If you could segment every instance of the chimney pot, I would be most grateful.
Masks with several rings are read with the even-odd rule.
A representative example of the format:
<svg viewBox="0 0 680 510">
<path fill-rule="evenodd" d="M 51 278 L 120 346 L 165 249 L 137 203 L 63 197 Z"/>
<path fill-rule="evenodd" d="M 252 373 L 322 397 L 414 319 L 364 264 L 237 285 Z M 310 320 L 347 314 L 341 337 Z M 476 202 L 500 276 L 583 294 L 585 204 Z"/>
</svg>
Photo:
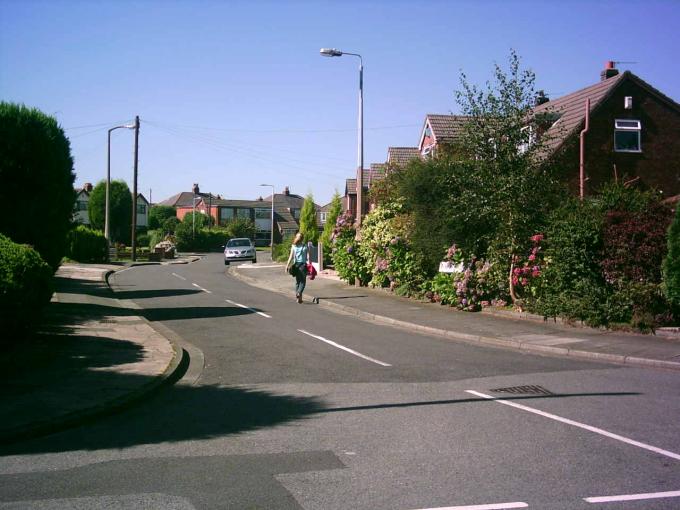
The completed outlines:
<svg viewBox="0 0 680 510">
<path fill-rule="evenodd" d="M 93 189 L 93 185 L 90 183 L 88 182 L 84 184 L 83 188 L 86 192 L 90 193 Z"/>
<path fill-rule="evenodd" d="M 195 194 L 200 194 L 199 187 L 198 183 L 194 183 L 192 188 L 192 192 Z"/>
<path fill-rule="evenodd" d="M 605 69 L 601 71 L 600 77 L 602 82 L 610 78 L 619 74 L 619 70 L 615 68 L 615 61 L 605 61 Z"/>
<path fill-rule="evenodd" d="M 289 188 L 287 185 L 284 189 L 284 195 L 288 196 L 290 194 L 289 189 Z"/>
</svg>

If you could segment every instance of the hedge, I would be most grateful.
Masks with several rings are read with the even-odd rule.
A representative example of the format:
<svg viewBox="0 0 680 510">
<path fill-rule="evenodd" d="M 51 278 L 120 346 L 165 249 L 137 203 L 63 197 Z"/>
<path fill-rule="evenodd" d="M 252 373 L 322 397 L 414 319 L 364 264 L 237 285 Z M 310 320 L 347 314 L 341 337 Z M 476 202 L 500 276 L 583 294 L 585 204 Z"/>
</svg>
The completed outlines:
<svg viewBox="0 0 680 510">
<path fill-rule="evenodd" d="M 36 323 L 36 318 L 42 310 L 50 301 L 53 292 L 52 281 L 53 270 L 40 256 L 36 250 L 29 246 L 15 243 L 7 237 L 0 233 L 0 328 L 3 332 L 2 338 L 6 343 L 26 335 L 31 325 Z"/>
<path fill-rule="evenodd" d="M 108 259 L 108 249 L 106 240 L 103 234 L 99 231 L 93 230 L 81 225 L 68 232 L 66 256 L 71 259 L 79 262 L 96 263 L 106 262 Z"/>
</svg>

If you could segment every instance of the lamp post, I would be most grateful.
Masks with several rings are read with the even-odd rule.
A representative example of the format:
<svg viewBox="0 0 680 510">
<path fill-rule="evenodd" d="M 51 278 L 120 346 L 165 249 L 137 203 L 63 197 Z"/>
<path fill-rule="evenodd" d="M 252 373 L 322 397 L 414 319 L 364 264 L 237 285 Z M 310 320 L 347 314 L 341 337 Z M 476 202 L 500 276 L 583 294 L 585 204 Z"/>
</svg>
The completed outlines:
<svg viewBox="0 0 680 510">
<path fill-rule="evenodd" d="M 358 157 L 357 180 L 357 209 L 356 213 L 357 235 L 359 235 L 359 231 L 361 224 L 362 217 L 363 183 L 363 109 L 363 61 L 360 54 L 344 52 L 336 49 L 322 48 L 320 54 L 327 57 L 339 57 L 345 55 L 355 56 L 359 58 L 360 62 L 359 71 L 359 98 L 358 131 Z"/>
<path fill-rule="evenodd" d="M 105 222 L 104 233 L 107 243 L 107 247 L 110 243 L 110 178 L 111 156 L 111 132 L 117 129 L 135 129 L 135 124 L 130 125 L 121 125 L 108 129 L 108 139 L 107 162 L 107 176 L 106 181 L 105 204 Z"/>
<path fill-rule="evenodd" d="M 273 262 L 274 250 L 274 194 L 275 196 L 274 186 L 270 184 L 260 184 L 260 186 L 270 187 L 272 188 L 271 203 L 271 224 L 270 226 L 271 236 L 270 242 L 271 256 Z"/>
</svg>

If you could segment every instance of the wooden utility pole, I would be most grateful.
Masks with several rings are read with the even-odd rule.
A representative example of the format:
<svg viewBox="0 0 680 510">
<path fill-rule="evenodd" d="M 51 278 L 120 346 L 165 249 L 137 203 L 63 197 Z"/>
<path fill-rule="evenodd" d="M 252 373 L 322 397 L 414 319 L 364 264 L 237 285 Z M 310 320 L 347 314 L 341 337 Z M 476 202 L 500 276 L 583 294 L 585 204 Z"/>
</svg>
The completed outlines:
<svg viewBox="0 0 680 510">
<path fill-rule="evenodd" d="M 138 146 L 140 122 L 138 114 L 135 118 L 135 122 L 134 127 L 135 131 L 134 154 L 133 186 L 132 197 L 133 195 L 132 216 L 131 242 L 132 254 L 132 261 L 136 261 L 136 234 L 137 212 L 137 194 L 138 166 Z"/>
</svg>

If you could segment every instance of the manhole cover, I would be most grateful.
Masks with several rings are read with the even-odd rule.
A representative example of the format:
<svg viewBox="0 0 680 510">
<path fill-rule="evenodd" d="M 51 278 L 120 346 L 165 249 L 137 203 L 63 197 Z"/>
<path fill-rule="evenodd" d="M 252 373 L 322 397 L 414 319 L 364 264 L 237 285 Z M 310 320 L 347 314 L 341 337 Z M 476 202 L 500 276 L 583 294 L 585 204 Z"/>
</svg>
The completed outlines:
<svg viewBox="0 0 680 510">
<path fill-rule="evenodd" d="M 539 385 L 524 385 L 520 386 L 501 388 L 489 390 L 492 392 L 497 393 L 522 394 L 535 394 L 552 395 L 553 393 Z"/>
</svg>

